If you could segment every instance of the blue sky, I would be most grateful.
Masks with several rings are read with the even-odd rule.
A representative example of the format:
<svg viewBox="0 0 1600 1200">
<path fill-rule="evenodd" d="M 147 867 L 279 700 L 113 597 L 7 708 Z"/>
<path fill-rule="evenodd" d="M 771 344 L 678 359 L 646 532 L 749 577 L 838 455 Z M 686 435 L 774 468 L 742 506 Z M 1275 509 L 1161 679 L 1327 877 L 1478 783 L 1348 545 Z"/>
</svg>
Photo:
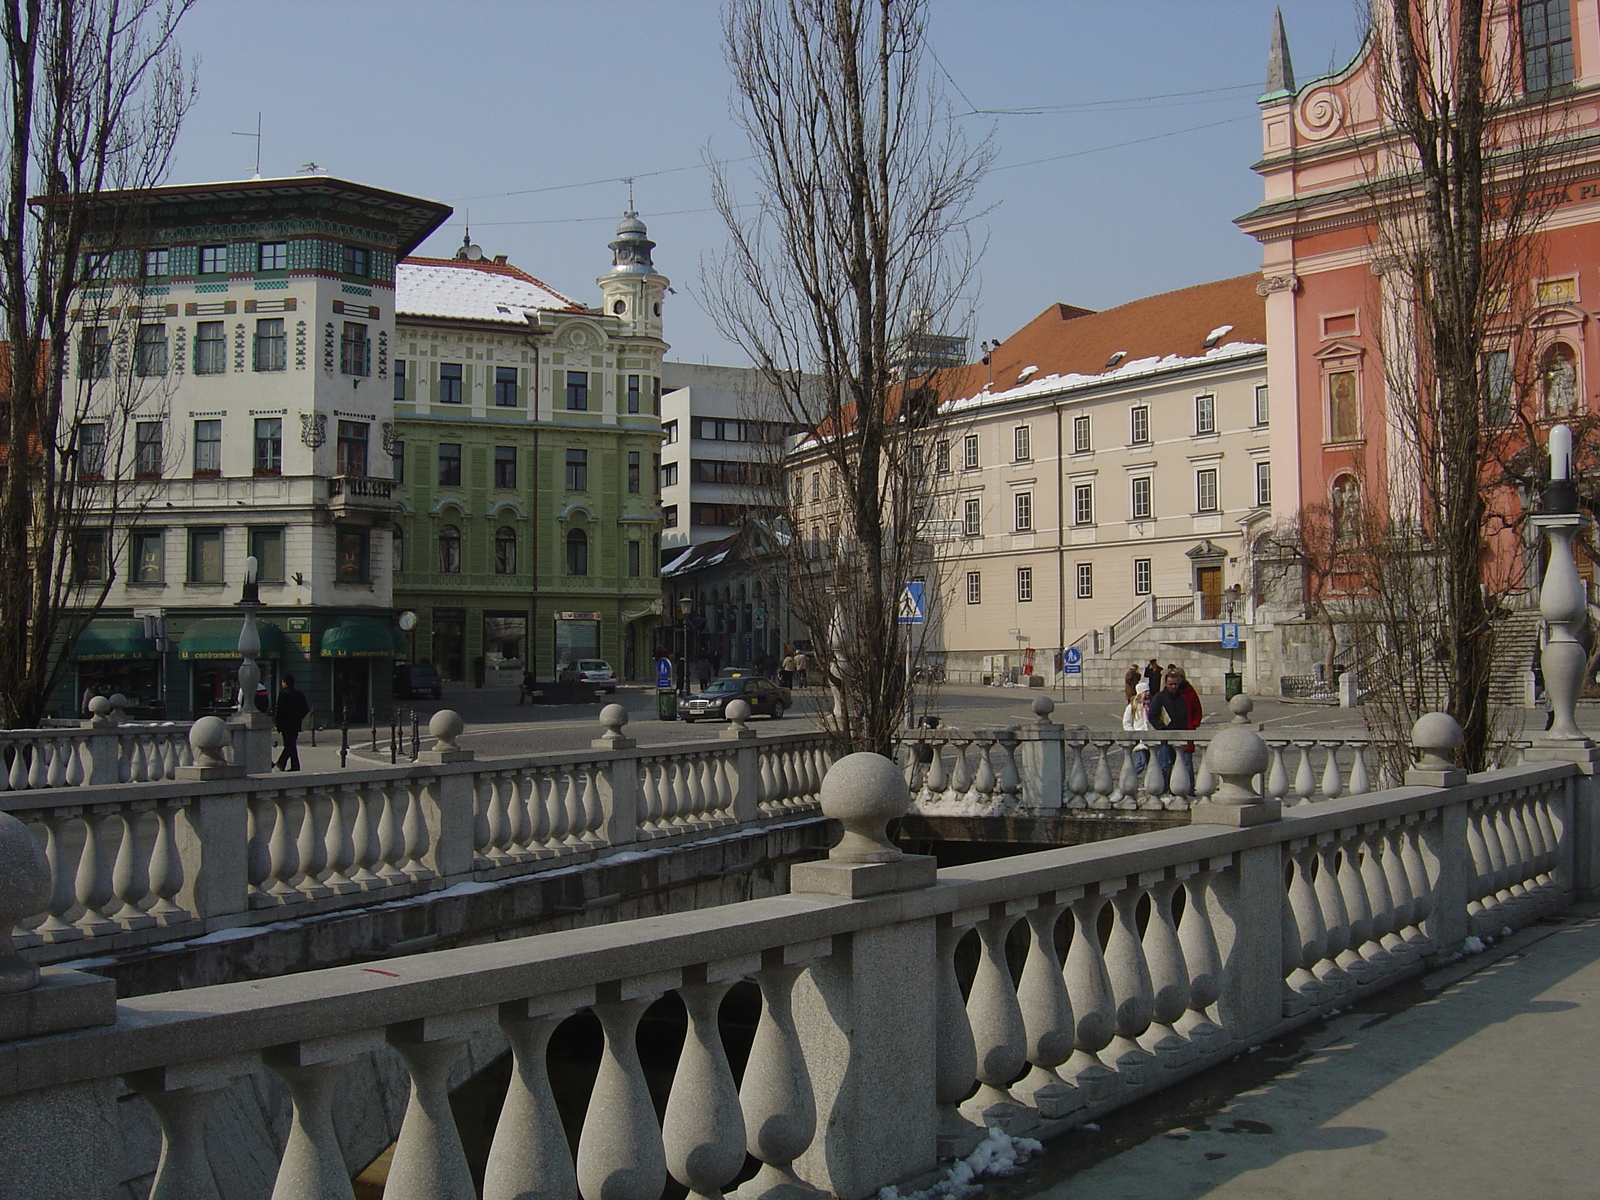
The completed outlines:
<svg viewBox="0 0 1600 1200">
<path fill-rule="evenodd" d="M 199 62 L 201 96 L 183 131 L 170 179 L 179 183 L 250 176 L 256 143 L 233 132 L 253 129 L 261 112 L 263 175 L 290 175 L 312 161 L 343 177 L 451 203 L 457 214 L 421 251 L 446 256 L 459 244 L 468 211 L 474 240 L 582 302 L 596 302 L 593 280 L 610 262 L 605 245 L 627 198 L 620 176 L 636 175 L 635 203 L 657 243 L 656 264 L 674 281 L 667 327 L 674 359 L 728 363 L 743 361 L 697 304 L 702 256 L 718 253 L 726 237 L 710 201 L 704 154 L 733 158 L 744 150 L 729 115 L 729 81 L 722 57 L 719 6 L 710 0 L 270 0 L 203 0 L 184 22 L 183 45 Z M 1096 308 L 1258 268 L 1259 250 L 1230 223 L 1259 200 L 1257 96 L 1265 73 L 1272 0 L 933 0 L 932 42 L 958 108 L 1072 107 L 1042 115 L 964 117 L 975 136 L 993 127 L 999 168 L 982 185 L 984 258 L 975 336 L 1004 338 L 1054 301 Z M 1282 0 L 1296 71 L 1301 82 L 1346 63 L 1358 47 L 1360 0 Z"/>
</svg>

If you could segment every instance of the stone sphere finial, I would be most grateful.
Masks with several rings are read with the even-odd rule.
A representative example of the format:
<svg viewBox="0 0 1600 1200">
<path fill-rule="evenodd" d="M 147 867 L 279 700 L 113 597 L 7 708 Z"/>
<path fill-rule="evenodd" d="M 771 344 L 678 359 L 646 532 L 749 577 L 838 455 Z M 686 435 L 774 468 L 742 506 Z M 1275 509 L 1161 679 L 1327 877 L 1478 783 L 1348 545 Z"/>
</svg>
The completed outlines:
<svg viewBox="0 0 1600 1200">
<path fill-rule="evenodd" d="M 50 899 L 50 872 L 44 855 L 33 835 L 24 823 L 9 814 L 0 814 L 0 995 L 29 990 L 38 984 L 40 976 L 38 966 L 19 957 L 12 945 L 11 931 L 18 922 L 44 911 Z"/>
<path fill-rule="evenodd" d="M 888 840 L 885 830 L 888 821 L 905 814 L 910 804 L 910 793 L 901 768 L 889 758 L 871 752 L 856 752 L 841 758 L 828 770 L 820 790 L 821 806 L 825 815 L 841 822 L 845 829 L 844 835 L 828 854 L 831 861 L 850 863 L 879 863 L 900 861 L 903 852 Z"/>
<path fill-rule="evenodd" d="M 1254 707 L 1253 699 L 1248 694 L 1240 693 L 1232 698 L 1227 705 L 1233 714 L 1232 724 L 1248 724 Z"/>
<path fill-rule="evenodd" d="M 108 696 L 96 695 L 90 699 L 88 706 L 91 715 L 95 717 L 105 717 L 113 710 Z"/>
<path fill-rule="evenodd" d="M 1421 715 L 1414 724 L 1411 738 L 1412 746 L 1421 754 L 1417 766 L 1425 770 L 1449 770 L 1455 767 L 1454 753 L 1463 743 L 1463 734 L 1459 723 L 1447 713 L 1431 712 Z"/>
<path fill-rule="evenodd" d="M 599 721 L 611 735 L 620 736 L 622 730 L 629 722 L 630 718 L 628 712 L 621 704 L 612 703 L 603 707 L 598 717 Z"/>
<path fill-rule="evenodd" d="M 1051 715 L 1055 708 L 1055 702 L 1049 696 L 1041 695 L 1033 700 L 1030 707 L 1040 725 L 1052 724 Z"/>
<path fill-rule="evenodd" d="M 727 703 L 724 710 L 724 714 L 731 724 L 739 729 L 743 729 L 752 713 L 749 703 L 741 699 L 736 699 Z"/>
<path fill-rule="evenodd" d="M 436 739 L 435 751 L 454 751 L 459 749 L 455 742 L 464 730 L 465 724 L 460 714 L 453 710 L 441 709 L 434 714 L 430 720 L 428 728 L 430 736 Z"/>
<path fill-rule="evenodd" d="M 1271 760 L 1270 751 L 1263 739 L 1253 730 L 1239 725 L 1229 725 L 1218 732 L 1210 741 L 1205 762 L 1211 773 L 1222 781 L 1209 798 L 1212 803 L 1223 805 L 1241 805 L 1259 803 L 1263 799 L 1253 784 L 1253 778 L 1267 770 Z"/>
<path fill-rule="evenodd" d="M 217 767 L 226 765 L 223 752 L 231 742 L 231 734 L 227 725 L 220 717 L 209 715 L 197 719 L 190 728 L 189 741 L 195 757 L 195 765 L 201 767 Z"/>
</svg>

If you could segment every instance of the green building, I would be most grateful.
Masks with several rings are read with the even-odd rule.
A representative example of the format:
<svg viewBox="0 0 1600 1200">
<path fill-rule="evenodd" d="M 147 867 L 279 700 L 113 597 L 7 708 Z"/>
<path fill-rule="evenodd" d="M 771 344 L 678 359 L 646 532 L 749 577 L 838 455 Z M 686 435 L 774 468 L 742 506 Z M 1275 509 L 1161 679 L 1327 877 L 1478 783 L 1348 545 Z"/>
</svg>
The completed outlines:
<svg viewBox="0 0 1600 1200">
<path fill-rule="evenodd" d="M 409 635 L 411 661 L 432 661 L 445 679 L 514 685 L 527 669 L 548 680 L 578 658 L 604 657 L 625 678 L 645 678 L 651 661 L 651 630 L 660 618 L 659 543 L 660 366 L 664 352 L 661 311 L 668 280 L 654 270 L 646 227 L 631 211 L 617 228 L 612 268 L 598 279 L 602 304 L 594 309 L 572 301 L 518 268 L 467 243 L 453 259 L 408 258 L 399 263 L 393 395 L 396 439 L 392 449 L 400 512 L 396 518 L 394 604 L 418 617 Z"/>
</svg>

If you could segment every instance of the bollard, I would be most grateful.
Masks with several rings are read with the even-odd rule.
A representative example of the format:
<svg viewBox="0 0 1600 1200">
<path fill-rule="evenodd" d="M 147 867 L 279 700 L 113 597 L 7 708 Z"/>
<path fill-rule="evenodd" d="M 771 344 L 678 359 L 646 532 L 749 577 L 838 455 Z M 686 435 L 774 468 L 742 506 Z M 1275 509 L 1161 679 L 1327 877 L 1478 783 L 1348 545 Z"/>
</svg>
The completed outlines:
<svg viewBox="0 0 1600 1200">
<path fill-rule="evenodd" d="M 391 714 L 390 745 L 390 756 L 391 766 L 398 761 L 400 734 L 400 718 L 398 710 L 393 710 Z"/>
<path fill-rule="evenodd" d="M 416 711 L 412 709 L 411 716 L 412 746 L 410 760 L 414 762 L 418 760 L 420 752 L 420 720 Z"/>
<path fill-rule="evenodd" d="M 370 713 L 371 737 L 371 752 L 375 755 L 378 751 L 378 734 L 375 710 Z"/>
<path fill-rule="evenodd" d="M 340 760 L 341 768 L 346 767 L 349 750 L 349 730 L 348 707 L 346 704 L 341 710 L 341 731 Z"/>
</svg>

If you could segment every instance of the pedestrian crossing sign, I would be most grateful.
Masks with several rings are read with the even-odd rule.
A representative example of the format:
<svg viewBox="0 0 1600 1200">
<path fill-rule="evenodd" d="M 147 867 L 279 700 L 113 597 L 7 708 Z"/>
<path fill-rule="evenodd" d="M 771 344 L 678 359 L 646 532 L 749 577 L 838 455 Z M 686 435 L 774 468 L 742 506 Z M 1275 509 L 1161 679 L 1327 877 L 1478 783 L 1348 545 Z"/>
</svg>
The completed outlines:
<svg viewBox="0 0 1600 1200">
<path fill-rule="evenodd" d="M 925 623 L 924 582 L 917 580 L 905 584 L 900 595 L 898 607 L 898 623 L 912 625 Z"/>
</svg>

